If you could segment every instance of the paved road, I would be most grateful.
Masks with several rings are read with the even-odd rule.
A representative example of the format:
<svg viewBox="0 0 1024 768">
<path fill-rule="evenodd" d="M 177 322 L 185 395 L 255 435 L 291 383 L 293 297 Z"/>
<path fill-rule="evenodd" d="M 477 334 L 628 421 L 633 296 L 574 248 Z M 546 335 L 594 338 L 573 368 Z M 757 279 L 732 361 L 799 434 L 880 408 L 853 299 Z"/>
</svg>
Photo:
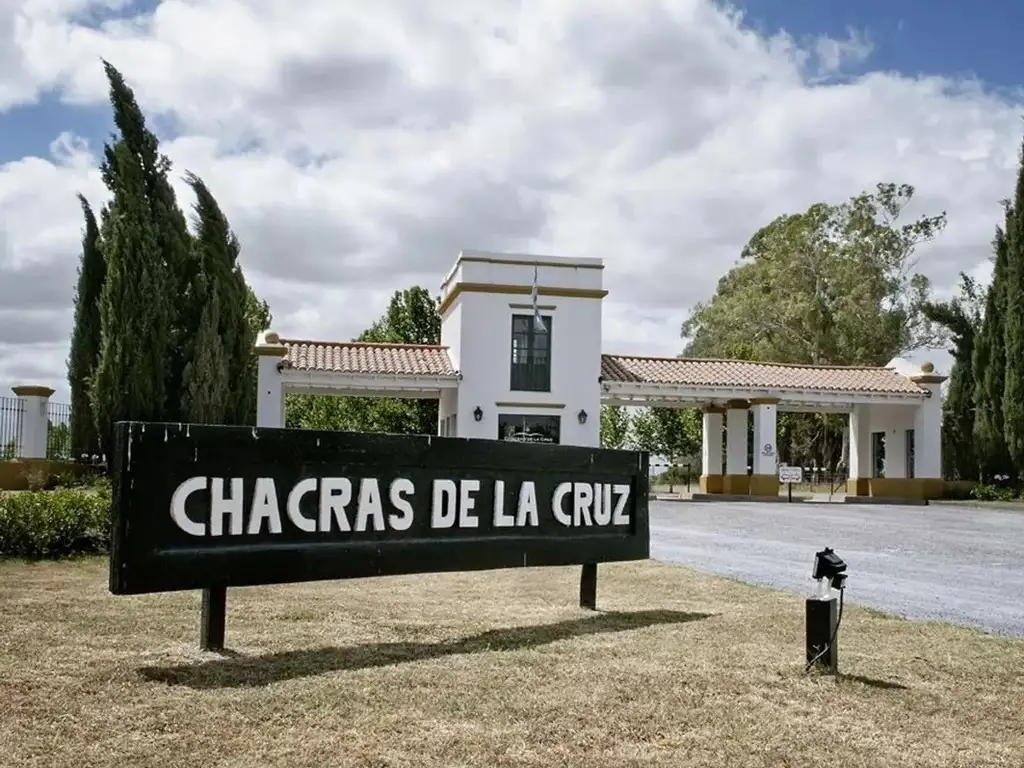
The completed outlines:
<svg viewBox="0 0 1024 768">
<path fill-rule="evenodd" d="M 682 564 L 706 572 L 735 577 L 753 583 L 810 594 L 815 585 L 810 576 L 815 551 L 830 545 L 848 564 L 847 600 L 914 618 L 933 619 L 982 628 L 994 633 L 1024 636 L 1024 513 L 938 505 L 920 507 L 871 505 L 696 502 L 651 502 L 651 554 L 654 559 Z"/>
</svg>

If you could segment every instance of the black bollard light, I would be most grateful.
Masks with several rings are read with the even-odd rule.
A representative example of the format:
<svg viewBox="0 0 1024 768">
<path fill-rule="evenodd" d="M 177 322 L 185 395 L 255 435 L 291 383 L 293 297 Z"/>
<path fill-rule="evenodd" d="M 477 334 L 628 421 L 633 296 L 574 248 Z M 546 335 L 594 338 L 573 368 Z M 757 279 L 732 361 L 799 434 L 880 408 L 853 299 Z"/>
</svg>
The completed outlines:
<svg viewBox="0 0 1024 768">
<path fill-rule="evenodd" d="M 817 582 L 816 594 L 806 600 L 806 672 L 816 665 L 833 674 L 838 674 L 838 656 L 837 637 L 842 615 L 847 565 L 831 548 L 827 547 L 815 554 L 812 576 Z M 838 610 L 836 596 L 833 590 L 838 590 Z"/>
</svg>

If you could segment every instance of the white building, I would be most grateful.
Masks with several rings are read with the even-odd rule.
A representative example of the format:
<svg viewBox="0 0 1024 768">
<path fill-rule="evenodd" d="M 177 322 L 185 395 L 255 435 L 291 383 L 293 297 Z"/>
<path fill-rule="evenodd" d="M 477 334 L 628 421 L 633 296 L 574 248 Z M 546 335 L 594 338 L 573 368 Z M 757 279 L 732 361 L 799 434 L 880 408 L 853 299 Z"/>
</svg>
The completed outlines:
<svg viewBox="0 0 1024 768">
<path fill-rule="evenodd" d="M 258 423 L 262 426 L 283 426 L 285 393 L 434 398 L 439 399 L 438 435 L 544 441 L 587 446 L 599 445 L 600 404 L 700 408 L 705 412 L 702 488 L 706 493 L 777 495 L 776 416 L 779 411 L 812 411 L 850 414 L 849 494 L 901 498 L 936 498 L 942 491 L 940 441 L 942 378 L 927 363 L 912 372 L 902 360 L 887 368 L 850 368 L 602 354 L 603 265 L 601 261 L 463 251 L 441 283 L 442 344 L 438 346 L 297 340 L 269 331 L 256 347 L 260 357 Z M 543 331 L 534 325 L 532 297 L 535 275 Z M 748 471 L 748 419 L 753 417 L 753 467 Z M 885 460 L 876 462 L 884 439 Z"/>
</svg>

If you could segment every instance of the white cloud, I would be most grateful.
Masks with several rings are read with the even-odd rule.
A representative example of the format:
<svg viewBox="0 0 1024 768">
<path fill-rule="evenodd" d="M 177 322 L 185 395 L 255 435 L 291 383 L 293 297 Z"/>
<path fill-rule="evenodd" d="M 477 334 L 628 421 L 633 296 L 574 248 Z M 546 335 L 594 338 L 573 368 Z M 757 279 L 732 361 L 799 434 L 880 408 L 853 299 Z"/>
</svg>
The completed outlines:
<svg viewBox="0 0 1024 768">
<path fill-rule="evenodd" d="M 875 72 L 862 77 L 843 76 L 845 66 L 870 67 L 871 43 L 865 34 L 801 41 L 748 29 L 740 16 L 701 0 L 518 1 L 426 3 L 408 0 L 353 4 L 315 0 L 164 0 L 152 16 L 86 25 L 89 0 L 48 0 L 0 12 L 0 109 L 33 99 L 41 89 L 55 89 L 71 104 L 101 104 L 106 101 L 101 55 L 123 71 L 155 126 L 173 129 L 165 146 L 179 176 L 186 168 L 205 176 L 242 239 L 246 272 L 274 310 L 276 329 L 303 337 L 352 337 L 378 316 L 390 291 L 418 282 L 434 288 L 461 247 L 603 257 L 607 265 L 606 349 L 671 355 L 681 347 L 677 331 L 688 307 L 709 295 L 751 234 L 777 214 L 801 210 L 818 199 L 840 200 L 885 180 L 915 184 L 919 196 L 908 215 L 948 210 L 950 224 L 939 240 L 921 251 L 920 265 L 941 290 L 954 286 L 958 271 L 983 270 L 1002 199 L 1011 191 L 1019 144 L 1021 107 L 972 83 Z M 33 308 L 32 327 L 0 314 L 0 385 L 26 380 L 54 385 L 64 394 L 65 335 L 82 225 L 75 191 L 84 191 L 98 210 L 104 196 L 94 164 L 100 148 L 66 136 L 56 139 L 52 158 L 26 158 L 0 167 L 0 304 L 10 312 Z"/>
</svg>

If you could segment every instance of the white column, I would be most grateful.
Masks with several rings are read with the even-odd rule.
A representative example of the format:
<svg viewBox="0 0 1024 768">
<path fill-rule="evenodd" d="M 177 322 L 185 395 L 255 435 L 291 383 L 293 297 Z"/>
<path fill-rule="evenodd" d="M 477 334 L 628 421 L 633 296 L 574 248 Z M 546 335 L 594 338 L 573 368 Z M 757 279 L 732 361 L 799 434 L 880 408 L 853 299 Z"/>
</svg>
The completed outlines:
<svg viewBox="0 0 1024 768">
<path fill-rule="evenodd" d="M 849 478 L 854 480 L 861 479 L 868 479 L 872 478 L 871 457 L 871 440 L 870 407 L 865 405 L 856 405 L 852 410 L 849 421 Z"/>
<path fill-rule="evenodd" d="M 258 358 L 258 384 L 256 425 L 262 427 L 284 427 L 284 396 L 281 373 L 277 368 L 287 354 L 287 348 L 281 343 L 278 334 L 268 331 L 263 340 L 257 342 L 256 351 Z"/>
<path fill-rule="evenodd" d="M 906 430 L 903 420 L 895 419 L 896 426 L 888 428 L 885 433 L 885 454 L 884 465 L 886 478 L 906 478 Z"/>
<path fill-rule="evenodd" d="M 708 475 L 719 476 L 723 474 L 722 457 L 723 415 L 720 411 L 710 410 L 705 410 L 703 414 L 702 443 L 702 475 Z"/>
<path fill-rule="evenodd" d="M 731 401 L 727 404 L 726 419 L 726 475 L 747 475 L 748 435 L 748 407 L 745 403 L 739 407 L 735 402 Z"/>
<path fill-rule="evenodd" d="M 18 445 L 18 457 L 28 459 L 47 458 L 48 428 L 48 402 L 54 391 L 51 387 L 25 385 L 12 387 L 12 390 L 18 398 L 21 411 L 21 421 Z"/>
<path fill-rule="evenodd" d="M 777 406 L 776 402 L 754 401 L 753 406 L 753 474 L 776 476 L 778 471 L 777 442 Z"/>
<path fill-rule="evenodd" d="M 942 479 L 941 434 L 941 385 L 946 377 L 934 374 L 934 367 L 928 362 L 922 365 L 922 376 L 911 377 L 916 384 L 930 392 L 930 397 L 917 407 L 914 420 L 915 478 Z"/>
</svg>

